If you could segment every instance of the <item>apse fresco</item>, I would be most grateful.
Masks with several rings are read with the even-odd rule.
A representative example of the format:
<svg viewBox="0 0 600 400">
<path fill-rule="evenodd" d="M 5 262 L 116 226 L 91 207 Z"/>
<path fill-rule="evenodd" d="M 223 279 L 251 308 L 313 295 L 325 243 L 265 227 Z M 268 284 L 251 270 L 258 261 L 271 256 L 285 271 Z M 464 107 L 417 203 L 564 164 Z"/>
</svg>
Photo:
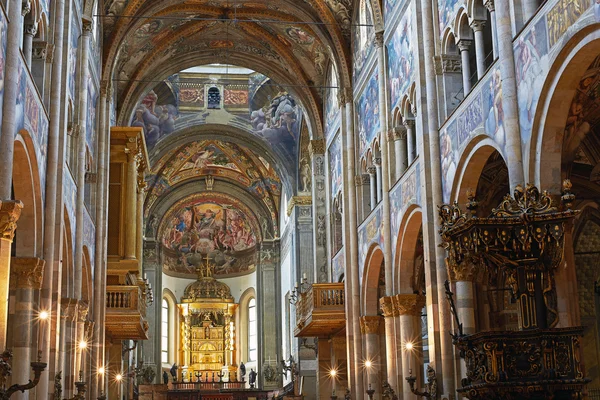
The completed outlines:
<svg viewBox="0 0 600 400">
<path fill-rule="evenodd" d="M 378 74 L 374 73 L 367 84 L 357 103 L 356 111 L 358 118 L 359 154 L 363 155 L 371 144 L 380 129 L 379 110 Z"/>
<path fill-rule="evenodd" d="M 159 233 L 164 257 L 163 269 L 165 273 L 175 276 L 186 276 L 195 275 L 198 268 L 205 263 L 207 256 L 215 266 L 215 275 L 223 277 L 251 273 L 255 267 L 260 230 L 254 216 L 246 206 L 231 196 L 220 193 L 204 193 L 178 203 L 164 216 Z"/>
<path fill-rule="evenodd" d="M 251 74 L 246 76 L 249 89 L 228 88 L 229 82 L 224 74 L 222 80 L 218 79 L 206 85 L 207 74 L 198 74 L 197 81 L 186 72 L 186 83 L 184 88 L 180 83 L 177 75 L 172 76 L 166 80 L 171 91 L 170 97 L 161 99 L 157 93 L 163 93 L 158 90 L 151 90 L 137 105 L 130 125 L 144 128 L 146 144 L 150 153 L 159 142 L 183 129 L 204 124 L 224 124 L 234 126 L 245 130 L 260 138 L 278 154 L 285 161 L 293 161 L 296 157 L 298 139 L 303 117 L 301 106 L 291 94 L 283 90 L 276 91 L 273 96 L 265 96 L 263 100 L 254 98 L 262 83 L 261 75 Z M 205 94 L 210 87 L 219 89 L 216 105 L 209 106 Z M 269 88 L 275 86 L 270 82 Z M 239 88 L 239 78 L 236 82 Z"/>
<path fill-rule="evenodd" d="M 336 197 L 338 193 L 342 187 L 342 156 L 341 135 L 337 135 L 331 144 L 328 151 L 329 153 L 329 178 L 332 198 Z"/>
<path fill-rule="evenodd" d="M 390 41 L 387 46 L 388 52 L 388 70 L 391 106 L 392 109 L 396 107 L 407 90 L 413 79 L 414 65 L 413 49 L 412 44 L 412 15 L 408 9 L 400 21 Z"/>
<path fill-rule="evenodd" d="M 451 20 L 451 19 L 455 17 L 458 10 L 461 5 L 463 5 L 463 0 L 438 0 L 439 25 L 439 29 L 440 35 L 443 35 L 444 30 Z"/>
</svg>

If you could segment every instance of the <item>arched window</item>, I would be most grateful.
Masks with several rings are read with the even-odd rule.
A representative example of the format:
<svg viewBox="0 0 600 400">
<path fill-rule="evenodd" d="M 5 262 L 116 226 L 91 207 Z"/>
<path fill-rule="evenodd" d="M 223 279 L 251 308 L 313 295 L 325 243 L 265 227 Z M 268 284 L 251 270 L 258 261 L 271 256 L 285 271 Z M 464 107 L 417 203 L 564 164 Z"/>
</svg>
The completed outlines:
<svg viewBox="0 0 600 400">
<path fill-rule="evenodd" d="M 161 324 L 161 363 L 169 363 L 169 306 L 167 300 L 163 299 L 162 303 Z"/>
<path fill-rule="evenodd" d="M 258 352 L 257 347 L 257 321 L 256 306 L 256 302 L 255 298 L 251 298 L 248 304 L 248 362 L 257 361 L 257 356 Z"/>
</svg>

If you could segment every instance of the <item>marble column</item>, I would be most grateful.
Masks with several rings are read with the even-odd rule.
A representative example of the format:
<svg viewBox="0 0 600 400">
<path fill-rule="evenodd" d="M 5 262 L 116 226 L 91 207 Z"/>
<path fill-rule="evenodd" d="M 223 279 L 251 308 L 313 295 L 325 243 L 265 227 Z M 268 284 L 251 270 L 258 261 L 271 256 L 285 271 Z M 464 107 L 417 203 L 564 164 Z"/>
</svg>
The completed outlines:
<svg viewBox="0 0 600 400">
<path fill-rule="evenodd" d="M 462 39 L 458 41 L 457 46 L 459 48 L 461 57 L 461 64 L 463 84 L 463 89 L 465 97 L 471 90 L 471 83 L 470 79 L 471 75 L 470 66 L 470 52 L 469 52 L 472 41 L 466 39 Z"/>
<path fill-rule="evenodd" d="M 33 43 L 33 39 L 37 32 L 37 24 L 33 23 L 27 23 L 25 26 L 24 33 L 23 50 L 23 54 L 25 58 L 25 62 L 27 66 L 31 69 L 32 63 Z"/>
<path fill-rule="evenodd" d="M 13 353 L 12 372 L 11 382 L 23 384 L 31 379 L 32 373 L 30 362 L 38 358 L 32 354 L 33 343 L 37 344 L 37 340 L 32 341 L 33 324 L 35 320 L 39 337 L 40 329 L 48 329 L 49 321 L 38 319 L 38 315 L 33 314 L 38 308 L 34 301 L 34 295 L 41 287 L 44 265 L 44 260 L 33 257 L 31 258 L 13 258 L 11 263 L 10 280 L 10 287 L 15 291 L 14 314 L 14 319 L 11 324 L 13 333 L 12 346 Z M 13 395 L 12 399 L 29 399 L 29 392 L 18 392 Z"/>
<path fill-rule="evenodd" d="M 505 151 L 509 173 L 510 190 L 512 192 L 517 185 L 524 185 L 524 173 L 521 142 L 521 135 L 519 121 L 516 77 L 515 70 L 514 53 L 512 41 L 512 32 L 509 0 L 495 0 L 496 6 L 496 15 L 499 49 L 499 65 L 502 81 L 502 104 L 504 116 L 503 124 L 506 135 L 506 142 Z"/>
<path fill-rule="evenodd" d="M 393 303 L 392 296 L 388 296 L 380 298 L 380 307 L 383 313 L 385 325 L 386 351 L 387 381 L 392 389 L 397 393 L 399 393 L 401 388 L 398 382 L 398 371 L 399 367 L 396 361 L 396 339 L 395 318 L 399 315 L 396 308 Z"/>
<path fill-rule="evenodd" d="M 397 309 L 399 315 L 401 332 L 400 333 L 402 345 L 402 361 L 403 375 L 407 376 L 412 375 L 417 377 L 420 383 L 417 387 L 423 386 L 422 371 L 423 367 L 422 348 L 421 314 L 426 302 L 426 296 L 415 294 L 399 294 L 394 296 L 394 303 Z M 418 398 L 412 393 L 408 384 L 403 385 L 403 399 L 417 400 Z"/>
<path fill-rule="evenodd" d="M 370 175 L 366 174 L 355 175 L 355 182 L 356 190 L 358 201 L 358 212 L 357 217 L 362 221 L 369 213 L 371 209 L 370 202 L 370 193 L 367 189 L 370 184 Z"/>
<path fill-rule="evenodd" d="M 315 282 L 329 282 L 329 277 L 327 263 L 327 246 L 328 242 L 326 225 L 327 217 L 325 161 L 325 144 L 324 140 L 311 140 L 309 146 L 309 153 L 311 157 L 312 171 L 312 194 L 313 202 L 312 206 L 313 222 L 313 237 L 314 270 Z"/>
<path fill-rule="evenodd" d="M 498 58 L 498 46 L 497 29 L 496 20 L 495 5 L 494 0 L 485 0 L 484 5 L 488 10 L 490 14 L 491 30 L 492 34 L 493 56 L 494 60 Z"/>
<path fill-rule="evenodd" d="M 404 122 L 404 126 L 406 130 L 407 155 L 407 160 L 408 164 L 407 167 L 411 165 L 414 160 L 416 156 L 416 148 L 415 123 L 414 119 L 406 119 Z"/>
<path fill-rule="evenodd" d="M 143 279 L 143 263 L 144 221 L 144 204 L 146 188 L 147 185 L 145 181 L 138 180 L 137 187 L 136 226 L 137 224 L 136 231 L 137 232 L 136 239 L 136 257 L 138 261 L 139 265 L 138 270 L 138 281 Z"/>
<path fill-rule="evenodd" d="M 474 36 L 476 57 L 477 73 L 478 79 L 481 79 L 484 75 L 486 71 L 486 57 L 484 37 L 484 31 L 485 21 L 481 20 L 473 20 L 470 25 L 474 32 Z"/>
<path fill-rule="evenodd" d="M 355 395 L 354 400 L 360 400 L 364 398 L 364 386 L 361 371 L 355 364 L 363 360 L 361 343 L 354 343 L 355 340 L 359 341 L 361 336 L 359 319 L 360 313 L 360 281 L 358 263 L 358 238 L 356 188 L 353 181 L 356 172 L 355 161 L 354 107 L 352 88 L 347 87 L 339 92 L 339 99 L 342 116 L 342 147 L 343 171 L 345 196 L 343 196 L 344 224 L 344 240 L 346 273 L 345 277 L 346 311 L 347 318 L 346 339 L 348 346 L 348 373 L 351 391 Z"/>
<path fill-rule="evenodd" d="M 48 142 L 47 147 L 46 186 L 44 212 L 43 252 L 46 263 L 41 294 L 41 308 L 48 311 L 54 318 L 58 317 L 58 310 L 53 310 L 53 300 L 52 296 L 55 290 L 54 276 L 55 268 L 59 271 L 58 259 L 54 249 L 60 249 L 60 245 L 55 243 L 57 214 L 61 211 L 57 206 L 58 196 L 62 197 L 62 191 L 57 197 L 57 189 L 63 182 L 58 180 L 59 152 L 61 145 L 61 120 L 65 120 L 61 113 L 63 81 L 63 62 L 65 19 L 65 0 L 54 0 L 53 19 L 54 23 L 52 27 L 54 49 L 52 55 L 52 62 L 49 110 Z M 53 398 L 54 388 L 48 384 L 52 379 L 49 375 L 49 368 L 41 374 L 40 382 L 36 389 L 38 400 Z M 41 347 L 43 352 L 42 361 L 49 362 L 50 356 L 52 328 L 48 331 L 42 339 Z M 55 285 L 60 289 L 60 280 Z"/>
<path fill-rule="evenodd" d="M 84 371 L 84 367 L 87 354 L 90 350 L 90 346 L 88 340 L 88 336 L 86 327 L 88 326 L 87 322 L 87 318 L 89 310 L 89 306 L 87 302 L 79 300 L 77 304 L 77 312 L 75 316 L 76 340 L 75 365 L 74 373 L 77 380 L 80 371 Z"/>
<path fill-rule="evenodd" d="M 524 20 L 527 21 L 531 19 L 534 16 L 538 9 L 540 5 L 540 1 L 538 0 L 523 0 L 523 8 Z"/>
<path fill-rule="evenodd" d="M 125 259 L 135 259 L 137 251 L 136 245 L 137 245 L 136 235 L 137 227 L 135 222 L 137 219 L 137 213 L 136 209 L 137 203 L 137 168 L 139 156 L 139 153 L 135 150 L 127 148 L 127 156 L 128 160 L 127 165 L 127 184 L 126 188 L 127 192 L 125 208 L 126 206 L 126 219 L 132 223 L 126 224 L 125 239 Z"/>
<path fill-rule="evenodd" d="M 443 203 L 441 177 L 438 104 L 437 100 L 438 96 L 434 60 L 436 43 L 440 39 L 434 34 L 434 15 L 432 2 L 428 0 L 420 0 L 421 18 L 422 23 L 423 63 L 425 75 L 425 92 L 420 103 L 427 112 L 427 127 L 423 130 L 424 160 L 428 160 L 430 167 L 424 174 L 425 180 L 431 184 L 425 186 L 428 206 L 423 223 L 424 231 L 424 245 L 429 256 L 424 258 L 430 263 L 434 263 L 435 269 L 431 266 L 426 270 L 427 294 L 427 307 L 429 331 L 429 344 L 430 358 L 433 362 L 438 378 L 438 392 L 443 396 L 455 398 L 455 379 L 454 347 L 450 338 L 451 326 L 451 316 L 449 308 L 444 300 L 445 296 L 444 283 L 448 276 L 445 264 L 445 251 L 441 246 L 441 239 L 438 233 L 440 226 L 436 206 Z M 428 243 L 432 239 L 433 243 Z M 437 13 L 435 18 L 437 22 Z"/>
<path fill-rule="evenodd" d="M 9 287 L 11 264 L 11 249 L 17 223 L 22 211 L 23 205 L 20 201 L 0 201 L 0 296 L 0 348 L 6 348 L 8 313 L 8 307 Z"/>
<path fill-rule="evenodd" d="M 375 209 L 375 208 L 377 204 L 377 196 L 376 198 L 377 188 L 376 167 L 372 166 L 371 166 L 366 169 L 369 175 L 370 200 L 370 208 L 371 210 Z"/>
<path fill-rule="evenodd" d="M 393 128 L 392 132 L 392 136 L 393 140 L 396 160 L 395 166 L 396 170 L 396 181 L 400 178 L 408 166 L 408 162 L 407 139 L 406 129 L 402 126 Z"/>
<path fill-rule="evenodd" d="M 96 203 L 96 230 L 95 277 L 106 277 L 105 258 L 107 254 L 104 250 L 105 232 L 107 224 L 106 212 L 107 206 L 107 186 L 106 182 L 107 174 L 106 164 L 109 153 L 107 144 L 109 140 L 109 129 L 107 101 L 111 93 L 110 82 L 102 81 L 100 87 L 99 112 L 97 179 L 97 191 L 99 199 Z M 94 336 L 92 353 L 93 367 L 96 371 L 106 365 L 105 358 L 105 334 L 104 325 L 105 319 L 106 279 L 95 280 L 94 289 L 93 317 L 94 325 Z M 98 373 L 93 375 L 90 386 L 90 399 L 96 399 L 103 390 L 105 374 Z"/>
<path fill-rule="evenodd" d="M 61 313 L 60 360 L 62 375 L 62 382 L 63 396 L 66 398 L 71 398 L 74 391 L 74 384 L 76 380 L 75 369 L 75 364 L 77 344 L 75 334 L 75 323 L 77 316 L 77 300 L 72 298 L 62 298 L 60 303 Z"/>
<path fill-rule="evenodd" d="M 30 8 L 30 3 L 22 0 L 8 0 L 8 24 L 4 71 L 4 99 L 8 100 L 3 102 L 1 131 L 0 140 L 0 174 L 0 200 L 11 200 L 12 188 L 14 148 L 14 140 L 17 133 L 17 107 L 15 99 L 17 99 L 20 90 L 19 85 L 20 65 L 19 61 L 21 57 L 20 52 L 23 27 L 23 16 L 29 12 Z"/>
<path fill-rule="evenodd" d="M 382 200 L 383 195 L 382 188 L 382 171 L 381 158 L 377 157 L 373 159 L 373 165 L 375 166 L 376 170 L 377 189 L 376 191 L 377 203 L 381 202 Z"/>
<path fill-rule="evenodd" d="M 380 380 L 381 368 L 379 337 L 379 331 L 381 320 L 381 316 L 362 316 L 360 318 L 361 332 L 364 338 L 366 353 L 365 361 L 361 365 L 367 376 L 366 386 L 371 386 L 375 391 L 374 399 L 379 400 L 381 399 L 381 384 Z M 368 361 L 372 362 L 370 367 L 364 365 Z"/>
</svg>

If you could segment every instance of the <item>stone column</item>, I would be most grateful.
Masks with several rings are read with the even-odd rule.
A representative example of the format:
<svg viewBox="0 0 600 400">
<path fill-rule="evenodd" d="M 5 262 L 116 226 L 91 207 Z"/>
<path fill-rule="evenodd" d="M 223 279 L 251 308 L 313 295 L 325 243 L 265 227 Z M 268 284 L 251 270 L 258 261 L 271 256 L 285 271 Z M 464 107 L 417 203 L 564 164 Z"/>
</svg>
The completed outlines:
<svg viewBox="0 0 600 400">
<path fill-rule="evenodd" d="M 23 205 L 20 201 L 0 201 L 0 348 L 6 348 L 8 309 L 9 286 L 11 265 L 11 248 L 17 226 L 17 221 L 20 217 Z"/>
<path fill-rule="evenodd" d="M 496 15 L 499 49 L 499 64 L 502 80 L 502 104 L 504 115 L 504 129 L 506 133 L 506 140 L 505 153 L 507 157 L 507 164 L 509 172 L 509 180 L 511 193 L 518 184 L 524 185 L 524 172 L 522 156 L 521 137 L 519 121 L 517 91 L 512 35 L 510 9 L 509 0 L 495 0 L 498 7 L 496 7 Z"/>
<path fill-rule="evenodd" d="M 523 0 L 523 6 L 524 20 L 527 21 L 531 19 L 534 16 L 538 9 L 540 4 L 539 0 Z"/>
<path fill-rule="evenodd" d="M 445 264 L 445 251 L 441 247 L 441 239 L 439 234 L 440 224 L 435 207 L 443 202 L 442 193 L 439 133 L 438 97 L 434 62 L 435 48 L 438 39 L 434 32 L 434 19 L 433 6 L 431 0 L 420 0 L 422 28 L 423 58 L 426 92 L 421 103 L 427 111 L 427 127 L 423 131 L 424 159 L 429 161 L 430 168 L 424 168 L 425 180 L 430 179 L 430 186 L 425 186 L 426 191 L 428 209 L 424 216 L 424 244 L 430 257 L 429 262 L 431 266 L 426 270 L 428 322 L 429 326 L 429 338 L 430 359 L 434 361 L 437 376 L 442 378 L 438 381 L 438 393 L 448 397 L 455 397 L 455 378 L 454 347 L 451 341 L 451 317 L 448 306 L 444 300 L 445 294 L 444 283 L 448 276 Z M 430 263 L 435 262 L 435 270 Z"/>
<path fill-rule="evenodd" d="M 370 200 L 370 193 L 366 189 L 370 182 L 370 175 L 367 174 L 355 175 L 355 182 L 356 190 L 358 201 L 358 212 L 357 217 L 362 221 L 369 213 L 371 209 L 369 204 Z"/>
<path fill-rule="evenodd" d="M 125 259 L 135 259 L 137 250 L 136 247 L 137 243 L 136 238 L 136 227 L 137 213 L 136 209 L 137 201 L 137 174 L 138 154 L 137 150 L 127 148 L 128 163 L 127 164 L 127 183 L 126 190 L 127 192 L 125 208 L 126 206 L 126 219 L 132 223 L 125 224 L 126 228 L 125 237 Z"/>
<path fill-rule="evenodd" d="M 357 400 L 364 399 L 364 386 L 361 371 L 355 364 L 362 360 L 362 346 L 358 343 L 354 343 L 355 339 L 359 340 L 361 336 L 359 319 L 360 313 L 360 281 L 358 265 L 358 239 L 356 189 L 353 180 L 356 172 L 355 163 L 354 106 L 352 88 L 347 87 L 339 92 L 339 99 L 342 116 L 342 147 L 344 187 L 346 194 L 343 198 L 344 204 L 344 230 L 344 240 L 346 273 L 345 277 L 346 311 L 347 319 L 346 334 L 347 344 L 350 346 L 348 350 L 348 374 L 351 390 Z"/>
<path fill-rule="evenodd" d="M 314 235 L 314 274 L 316 282 L 327 282 L 329 277 L 327 265 L 327 242 L 326 216 L 327 212 L 325 174 L 325 144 L 324 140 L 311 140 L 309 146 L 309 153 L 311 157 L 312 169 L 313 227 Z"/>
<path fill-rule="evenodd" d="M 38 307 L 34 302 L 34 292 L 40 290 L 41 286 L 45 261 L 35 257 L 33 258 L 13 258 L 11 263 L 10 280 L 10 287 L 15 291 L 14 316 L 12 323 L 13 338 L 12 343 L 13 356 L 12 369 L 12 382 L 22 384 L 31 379 L 32 373 L 30 362 L 37 359 L 37 356 L 32 356 L 32 335 L 33 327 L 32 322 L 36 321 L 38 333 L 41 327 L 48 329 L 49 321 L 42 321 L 32 312 Z M 16 392 L 12 398 L 17 399 L 29 399 L 29 393 Z"/>
<path fill-rule="evenodd" d="M 425 296 L 414 294 L 399 294 L 394 296 L 394 300 L 400 320 L 402 348 L 402 362 L 403 374 L 412 375 L 422 379 L 423 360 L 422 355 L 422 347 L 421 314 L 426 302 Z M 403 398 L 417 400 L 417 397 L 412 393 L 408 384 L 403 385 Z"/>
<path fill-rule="evenodd" d="M 61 309 L 61 323 L 60 350 L 61 354 L 60 359 L 63 382 L 62 384 L 63 394 L 64 398 L 71 398 L 73 394 L 76 377 L 75 372 L 75 358 L 77 346 L 75 334 L 74 324 L 77 314 L 77 300 L 70 298 L 62 298 L 60 305 Z"/>
<path fill-rule="evenodd" d="M 416 156 L 416 139 L 414 131 L 415 127 L 415 121 L 412 119 L 405 119 L 404 124 L 406 131 L 407 155 L 407 159 L 408 163 L 407 168 L 411 165 L 414 160 Z"/>
<path fill-rule="evenodd" d="M 496 17 L 494 0 L 485 0 L 484 5 L 488 10 L 490 14 L 491 28 L 492 36 L 493 56 L 495 60 L 498 56 L 498 43 L 497 32 Z"/>
<path fill-rule="evenodd" d="M 366 356 L 364 361 L 361 366 L 364 370 L 367 376 L 366 384 L 368 388 L 369 384 L 375 391 L 374 399 L 381 400 L 381 394 L 380 370 L 381 366 L 379 339 L 379 332 L 381 317 L 379 316 L 362 316 L 360 319 L 361 332 L 363 336 L 366 350 Z M 363 364 L 369 360 L 371 363 L 371 367 L 368 367 Z"/>
<path fill-rule="evenodd" d="M 25 58 L 26 65 L 31 69 L 32 61 L 33 43 L 33 39 L 37 32 L 37 25 L 34 23 L 27 23 L 25 26 L 24 33 L 23 50 L 23 54 Z"/>
<path fill-rule="evenodd" d="M 385 324 L 386 348 L 387 381 L 395 393 L 400 393 L 400 388 L 398 382 L 398 367 L 396 360 L 396 341 L 395 318 L 399 315 L 396 308 L 393 303 L 392 296 L 388 296 L 380 299 L 380 307 L 383 313 Z"/>
<path fill-rule="evenodd" d="M 485 58 L 486 56 L 483 30 L 485 25 L 485 21 L 481 20 L 474 20 L 470 25 L 474 32 L 477 70 L 478 79 L 481 79 L 484 75 L 486 71 L 486 62 Z"/>
<path fill-rule="evenodd" d="M 400 178 L 408 166 L 407 143 L 407 138 L 406 129 L 403 127 L 395 127 L 392 131 L 392 136 L 394 144 L 395 153 L 396 159 L 396 181 Z"/>
<path fill-rule="evenodd" d="M 41 294 L 41 308 L 48 311 L 51 316 L 58 318 L 58 310 L 53 310 L 53 300 L 52 296 L 55 290 L 54 275 L 55 267 L 58 271 L 58 259 L 54 249 L 60 249 L 60 245 L 55 246 L 56 223 L 57 217 L 61 210 L 57 208 L 58 197 L 62 197 L 62 192 L 57 196 L 57 187 L 61 187 L 62 181 L 58 181 L 59 151 L 61 147 L 61 122 L 64 118 L 61 113 L 63 82 L 63 59 L 65 23 L 65 0 L 55 0 L 53 16 L 54 24 L 52 28 L 54 49 L 51 57 L 52 61 L 49 112 L 48 143 L 47 151 L 46 184 L 46 192 L 44 210 L 43 254 L 46 261 Z M 36 389 L 38 399 L 45 399 L 53 397 L 54 388 L 49 386 L 49 382 L 54 378 L 49 376 L 50 365 L 41 375 L 40 382 Z M 42 339 L 41 347 L 43 352 L 42 361 L 49 362 L 51 345 L 51 330 L 50 328 Z M 60 288 L 60 281 L 56 283 L 56 287 Z"/>
<path fill-rule="evenodd" d="M 470 67 L 470 56 L 469 51 L 472 41 L 466 39 L 462 39 L 458 41 L 457 45 L 460 51 L 461 59 L 461 64 L 463 83 L 464 96 L 467 96 L 471 89 L 471 83 L 470 78 L 471 74 Z"/>
<path fill-rule="evenodd" d="M 18 84 L 19 78 L 19 65 L 21 41 L 23 28 L 23 16 L 29 12 L 30 8 L 30 3 L 19 0 L 10 0 L 8 3 L 8 25 L 5 64 L 4 69 L 4 99 L 2 111 L 2 123 L 0 139 L 0 180 L 0 200 L 11 200 L 12 186 L 13 167 L 14 149 L 14 138 L 17 133 L 16 108 L 16 99 L 20 89 Z"/>
<path fill-rule="evenodd" d="M 76 330 L 76 340 L 75 363 L 74 373 L 76 378 L 79 376 L 79 372 L 84 370 L 84 366 L 87 352 L 91 350 L 87 340 L 86 327 L 87 316 L 89 311 L 89 307 L 86 301 L 79 300 L 77 304 L 77 311 L 75 316 Z M 81 345 L 85 342 L 85 346 Z"/>
<path fill-rule="evenodd" d="M 137 227 L 136 229 L 137 233 L 136 238 L 136 257 L 138 261 L 139 265 L 138 272 L 138 280 L 143 280 L 143 263 L 144 223 L 144 203 L 146 187 L 147 185 L 145 181 L 138 179 L 137 190 L 137 210 L 136 223 Z"/>
<path fill-rule="evenodd" d="M 367 171 L 369 175 L 370 198 L 370 209 L 372 210 L 376 207 L 377 203 L 377 199 L 376 196 L 377 190 L 376 167 L 372 166 L 371 166 L 367 168 Z"/>
<path fill-rule="evenodd" d="M 373 158 L 373 163 L 376 169 L 377 189 L 376 193 L 377 199 L 377 203 L 381 202 L 383 196 L 382 189 L 382 171 L 381 158 L 375 157 L 377 158 Z"/>
</svg>

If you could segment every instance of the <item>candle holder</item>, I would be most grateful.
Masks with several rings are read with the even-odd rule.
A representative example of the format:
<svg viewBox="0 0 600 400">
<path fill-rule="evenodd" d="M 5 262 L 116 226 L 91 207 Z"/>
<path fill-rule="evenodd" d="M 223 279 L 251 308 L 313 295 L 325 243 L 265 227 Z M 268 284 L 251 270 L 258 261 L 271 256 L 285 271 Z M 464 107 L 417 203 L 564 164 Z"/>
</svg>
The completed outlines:
<svg viewBox="0 0 600 400">
<path fill-rule="evenodd" d="M 416 377 L 412 376 L 412 371 L 413 370 L 409 371 L 409 376 L 405 378 L 410 387 L 412 393 L 418 396 L 427 398 L 428 399 L 437 399 L 437 384 L 436 373 L 434 369 L 429 365 L 427 369 L 427 373 L 428 381 L 426 385 L 427 390 L 424 393 L 416 389 L 415 388 Z"/>
<path fill-rule="evenodd" d="M 219 379 L 218 383 L 219 381 L 219 383 L 223 382 L 223 378 L 225 374 L 220 371 L 221 372 L 217 372 L 217 376 Z"/>
<path fill-rule="evenodd" d="M 196 382 L 201 382 L 200 377 L 201 379 L 202 373 L 198 371 L 197 370 L 195 374 L 196 378 Z"/>
<path fill-rule="evenodd" d="M 34 380 L 24 385 L 18 384 L 14 384 L 8 388 L 6 388 L 6 384 L 7 378 L 12 374 L 10 363 L 12 359 L 12 351 L 6 349 L 0 356 L 0 400 L 8 400 L 15 392 L 19 391 L 24 392 L 30 390 L 36 386 L 39 382 L 41 374 L 47 366 L 47 363 L 41 363 L 41 351 L 38 352 L 38 361 L 30 364 L 34 372 Z"/>
<path fill-rule="evenodd" d="M 368 389 L 367 388 L 366 392 L 369 397 L 369 400 L 373 400 L 373 396 L 375 392 L 374 388 L 373 390 L 371 385 L 369 382 Z"/>
<path fill-rule="evenodd" d="M 106 395 L 101 391 L 99 396 L 98 396 L 97 400 L 106 400 Z"/>
</svg>

